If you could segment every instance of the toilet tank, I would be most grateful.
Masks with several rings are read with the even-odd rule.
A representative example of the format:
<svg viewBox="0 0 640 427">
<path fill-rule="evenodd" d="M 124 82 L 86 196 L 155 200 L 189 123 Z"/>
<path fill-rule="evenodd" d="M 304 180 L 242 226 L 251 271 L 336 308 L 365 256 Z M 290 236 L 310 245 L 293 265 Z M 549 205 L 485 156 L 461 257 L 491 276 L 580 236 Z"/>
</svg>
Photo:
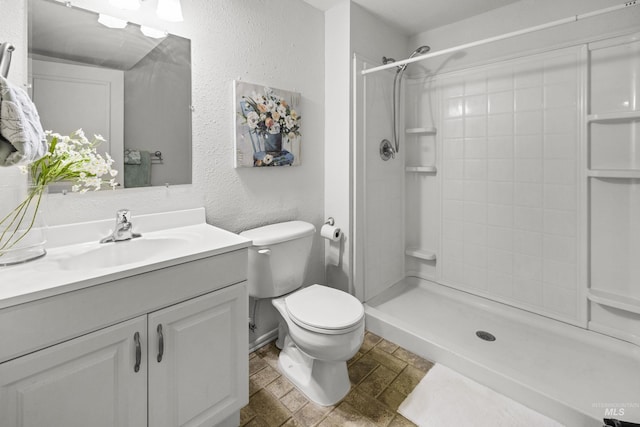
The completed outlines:
<svg viewBox="0 0 640 427">
<path fill-rule="evenodd" d="M 277 297 L 293 291 L 302 286 L 307 270 L 315 231 L 315 227 L 309 223 L 301 221 L 289 221 L 265 226 L 245 231 L 239 234 L 253 241 L 253 245 L 249 248 L 248 271 L 248 294 L 255 298 L 268 298 Z"/>
</svg>

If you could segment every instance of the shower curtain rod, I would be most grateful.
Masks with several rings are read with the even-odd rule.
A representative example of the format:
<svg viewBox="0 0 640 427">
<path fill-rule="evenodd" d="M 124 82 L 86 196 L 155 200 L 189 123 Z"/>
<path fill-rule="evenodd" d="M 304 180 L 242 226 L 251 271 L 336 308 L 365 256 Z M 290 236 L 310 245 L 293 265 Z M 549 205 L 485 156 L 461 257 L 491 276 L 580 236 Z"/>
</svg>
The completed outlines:
<svg viewBox="0 0 640 427">
<path fill-rule="evenodd" d="M 365 75 L 415 62 L 477 46 L 545 29 L 573 22 L 611 12 L 629 7 L 640 5 L 640 0 L 632 0 L 621 4 L 561 19 L 535 26 L 472 42 L 410 58 L 367 69 L 361 71 L 361 75 Z"/>
</svg>

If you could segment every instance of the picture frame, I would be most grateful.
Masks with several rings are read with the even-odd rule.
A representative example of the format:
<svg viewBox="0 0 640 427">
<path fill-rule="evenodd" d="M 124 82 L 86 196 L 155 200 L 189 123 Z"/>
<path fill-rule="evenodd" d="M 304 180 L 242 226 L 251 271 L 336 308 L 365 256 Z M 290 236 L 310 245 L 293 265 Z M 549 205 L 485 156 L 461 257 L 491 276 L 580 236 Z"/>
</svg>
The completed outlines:
<svg viewBox="0 0 640 427">
<path fill-rule="evenodd" d="M 235 122 L 234 141 L 234 168 L 259 167 L 296 166 L 301 164 L 300 152 L 301 140 L 301 117 L 299 107 L 301 97 L 300 93 L 242 81 L 234 79 L 233 86 L 234 118 Z"/>
</svg>

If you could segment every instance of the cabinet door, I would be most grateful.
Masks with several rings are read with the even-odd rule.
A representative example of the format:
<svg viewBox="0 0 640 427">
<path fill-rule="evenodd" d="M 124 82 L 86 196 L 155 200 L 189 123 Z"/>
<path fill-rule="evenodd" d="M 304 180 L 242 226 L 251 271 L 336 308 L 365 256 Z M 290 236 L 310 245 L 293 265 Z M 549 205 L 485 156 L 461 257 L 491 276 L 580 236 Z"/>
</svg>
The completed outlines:
<svg viewBox="0 0 640 427">
<path fill-rule="evenodd" d="M 147 373 L 145 349 L 146 334 L 146 316 L 142 316 L 33 353 L 4 363 L 0 365 L 0 426 L 5 427 L 142 427 L 147 425 L 146 385 Z M 141 361 L 138 371 L 134 370 L 138 347 Z M 133 338 L 137 332 L 139 340 Z"/>
<path fill-rule="evenodd" d="M 148 314 L 149 350 L 149 425 L 154 427 L 201 426 L 212 426 L 228 417 L 248 403 L 248 334 L 247 330 L 248 302 L 245 282 Z M 159 359 L 160 347 L 164 348 Z"/>
</svg>

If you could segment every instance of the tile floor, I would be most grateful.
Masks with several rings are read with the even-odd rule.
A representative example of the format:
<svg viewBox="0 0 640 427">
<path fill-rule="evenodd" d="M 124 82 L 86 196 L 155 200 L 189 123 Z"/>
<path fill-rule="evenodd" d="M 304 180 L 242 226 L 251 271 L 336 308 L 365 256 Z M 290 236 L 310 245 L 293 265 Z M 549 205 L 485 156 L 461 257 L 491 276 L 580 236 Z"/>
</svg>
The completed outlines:
<svg viewBox="0 0 640 427">
<path fill-rule="evenodd" d="M 277 370 L 277 360 L 279 351 L 273 342 L 259 349 L 250 355 L 249 367 L 250 381 L 249 387 L 250 403 L 241 410 L 240 426 L 300 426 L 304 427 L 319 426 L 380 426 L 384 427 L 413 426 L 415 425 L 397 412 L 397 408 L 434 364 L 370 332 L 366 332 L 363 344 L 358 352 L 347 364 L 352 387 L 348 395 L 334 406 L 324 407 L 309 401 Z"/>
</svg>

